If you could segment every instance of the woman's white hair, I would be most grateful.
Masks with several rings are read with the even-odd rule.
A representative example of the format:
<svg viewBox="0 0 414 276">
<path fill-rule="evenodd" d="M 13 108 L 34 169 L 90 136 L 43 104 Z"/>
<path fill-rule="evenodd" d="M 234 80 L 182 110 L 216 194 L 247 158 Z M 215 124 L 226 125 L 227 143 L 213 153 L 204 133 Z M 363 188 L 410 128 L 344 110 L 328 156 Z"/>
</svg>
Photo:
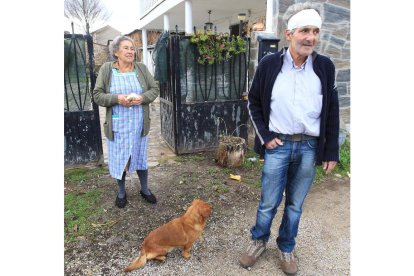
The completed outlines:
<svg viewBox="0 0 414 276">
<path fill-rule="evenodd" d="M 112 42 L 109 46 L 109 52 L 111 57 L 115 60 L 119 59 L 114 55 L 119 49 L 120 44 L 121 42 L 126 40 L 131 42 L 135 50 L 136 51 L 135 47 L 134 42 L 130 37 L 126 36 L 118 36 L 114 38 Z"/>
<path fill-rule="evenodd" d="M 304 2 L 302 3 L 297 3 L 292 5 L 288 8 L 283 16 L 283 21 L 285 25 L 286 29 L 287 29 L 289 19 L 294 15 L 303 10 L 310 9 L 314 9 L 320 15 L 321 15 L 320 8 L 321 8 L 321 4 L 320 3 L 308 2 Z M 293 30 L 289 30 L 293 32 L 295 31 Z"/>
</svg>

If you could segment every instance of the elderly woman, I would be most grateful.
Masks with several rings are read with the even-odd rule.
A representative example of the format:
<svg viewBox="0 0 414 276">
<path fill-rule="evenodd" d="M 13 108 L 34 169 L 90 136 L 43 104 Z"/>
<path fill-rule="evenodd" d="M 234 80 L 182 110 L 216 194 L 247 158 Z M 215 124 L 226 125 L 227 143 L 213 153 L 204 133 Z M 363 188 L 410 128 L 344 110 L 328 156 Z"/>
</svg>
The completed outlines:
<svg viewBox="0 0 414 276">
<path fill-rule="evenodd" d="M 154 101 L 159 94 L 159 87 L 145 65 L 134 61 L 135 55 L 135 48 L 132 38 L 125 36 L 117 36 L 110 46 L 110 54 L 116 60 L 112 62 L 106 62 L 101 68 L 93 92 L 94 99 L 97 104 L 106 108 L 106 116 L 104 124 L 104 133 L 107 138 L 109 167 L 110 175 L 116 179 L 119 188 L 115 203 L 117 207 L 124 208 L 127 203 L 127 195 L 125 189 L 125 175 L 137 171 L 141 186 L 140 194 L 148 203 L 156 204 L 156 198 L 148 188 L 147 140 L 147 136 L 150 127 L 149 104 Z"/>
</svg>

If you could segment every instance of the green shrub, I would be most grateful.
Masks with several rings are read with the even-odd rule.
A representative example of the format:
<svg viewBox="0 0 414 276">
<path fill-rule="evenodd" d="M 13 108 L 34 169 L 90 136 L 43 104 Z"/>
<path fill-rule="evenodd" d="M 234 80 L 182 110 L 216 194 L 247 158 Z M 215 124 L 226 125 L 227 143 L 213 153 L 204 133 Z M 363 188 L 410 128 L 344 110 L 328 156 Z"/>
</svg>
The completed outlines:
<svg viewBox="0 0 414 276">
<path fill-rule="evenodd" d="M 332 174 L 339 174 L 342 176 L 348 176 L 348 173 L 350 173 L 350 142 L 348 137 L 340 148 L 339 157 L 340 155 L 340 164 L 339 162 L 331 173 Z M 325 176 L 322 166 L 318 166 L 316 171 L 315 182 L 318 182 L 324 178 Z"/>
</svg>

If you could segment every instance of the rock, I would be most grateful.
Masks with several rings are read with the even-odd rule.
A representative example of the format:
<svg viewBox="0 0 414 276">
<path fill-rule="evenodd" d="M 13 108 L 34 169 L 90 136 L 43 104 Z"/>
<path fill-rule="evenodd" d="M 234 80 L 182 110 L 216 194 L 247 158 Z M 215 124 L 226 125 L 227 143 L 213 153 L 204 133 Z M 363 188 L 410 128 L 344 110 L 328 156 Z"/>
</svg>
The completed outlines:
<svg viewBox="0 0 414 276">
<path fill-rule="evenodd" d="M 155 161 L 150 161 L 149 163 L 148 161 L 148 166 L 149 168 L 153 168 L 159 165 L 159 163 Z"/>
</svg>

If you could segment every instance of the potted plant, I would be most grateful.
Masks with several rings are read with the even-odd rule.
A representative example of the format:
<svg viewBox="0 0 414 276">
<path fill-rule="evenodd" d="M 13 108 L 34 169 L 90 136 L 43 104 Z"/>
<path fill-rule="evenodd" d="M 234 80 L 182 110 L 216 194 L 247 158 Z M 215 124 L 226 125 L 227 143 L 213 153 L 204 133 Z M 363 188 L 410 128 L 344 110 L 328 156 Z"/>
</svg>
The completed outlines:
<svg viewBox="0 0 414 276">
<path fill-rule="evenodd" d="M 245 154 L 247 150 L 247 144 L 245 139 L 241 137 L 233 136 L 233 133 L 239 128 L 243 126 L 247 127 L 247 124 L 242 124 L 236 127 L 236 128 L 229 136 L 227 132 L 227 127 L 225 122 L 223 118 L 218 117 L 216 122 L 219 127 L 220 123 L 220 119 L 224 123 L 225 129 L 225 133 L 219 136 L 219 145 L 216 152 L 216 157 L 215 159 L 218 164 L 224 167 L 231 167 L 229 168 L 240 167 L 243 163 Z"/>
<path fill-rule="evenodd" d="M 246 52 L 246 41 L 241 37 L 222 33 L 218 34 L 211 32 L 201 32 L 192 34 L 190 39 L 190 43 L 196 44 L 199 55 L 197 60 L 199 64 L 210 64 L 219 63 L 223 61 L 231 58 L 236 55 Z"/>
</svg>

